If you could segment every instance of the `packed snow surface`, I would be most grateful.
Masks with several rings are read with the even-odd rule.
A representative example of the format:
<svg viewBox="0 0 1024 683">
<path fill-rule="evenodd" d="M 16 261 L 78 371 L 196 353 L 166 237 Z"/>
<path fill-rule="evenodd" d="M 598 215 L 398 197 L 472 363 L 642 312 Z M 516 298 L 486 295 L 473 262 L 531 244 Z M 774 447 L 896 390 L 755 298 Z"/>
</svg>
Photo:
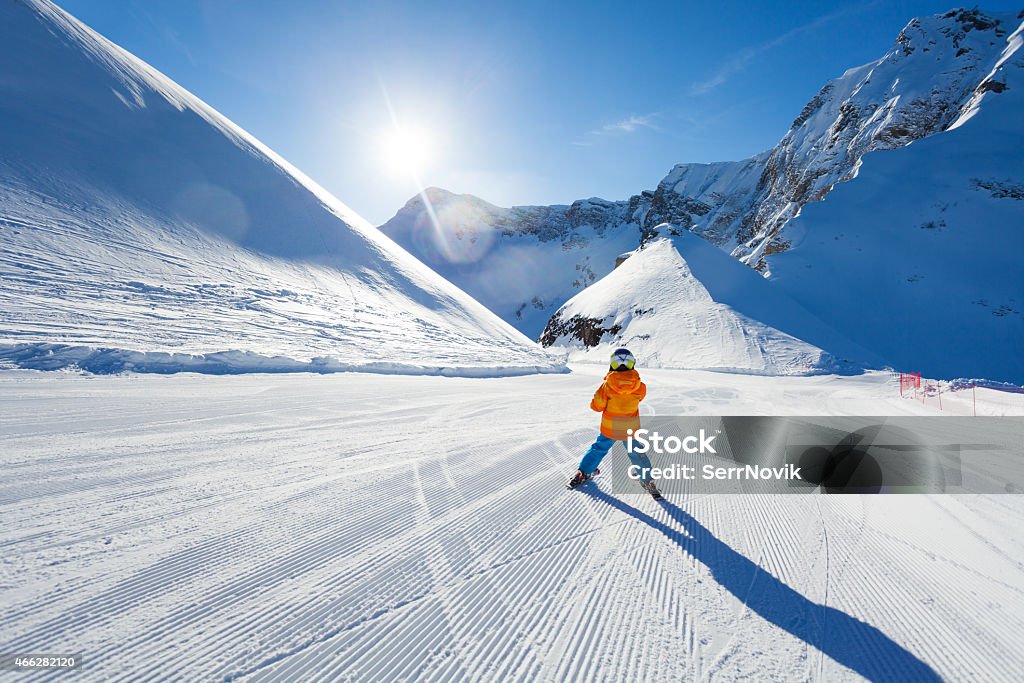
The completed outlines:
<svg viewBox="0 0 1024 683">
<path fill-rule="evenodd" d="M 662 225 L 657 230 L 674 237 L 659 237 L 634 252 L 614 271 L 580 293 L 559 309 L 548 326 L 543 342 L 570 348 L 574 359 L 604 361 L 616 347 L 626 346 L 647 366 L 745 372 L 760 374 L 797 374 L 856 369 L 868 364 L 870 355 L 831 330 L 760 275 L 695 234 Z M 599 328 L 600 343 L 588 345 L 580 337 L 580 329 Z"/>
<path fill-rule="evenodd" d="M 0 2 L 0 61 L 5 65 L 0 94 L 0 359 L 25 367 L 53 368 L 76 364 L 97 371 L 131 368 L 165 372 L 188 369 L 216 372 L 303 369 L 326 371 L 352 368 L 431 373 L 496 374 L 560 370 L 564 365 L 423 265 L 262 144 L 176 84 L 44 0 Z"/>
<path fill-rule="evenodd" d="M 24 371 L 0 372 L 0 516 L 0 605 L 0 652 L 82 652 L 82 680 L 609 680 L 1016 681 L 1024 664 L 1024 506 L 1021 496 L 709 496 L 656 503 L 644 494 L 613 493 L 599 477 L 583 491 L 566 491 L 563 485 L 596 432 L 597 418 L 586 406 L 603 370 L 582 365 L 572 374 L 493 379 L 385 376 L 367 374 L 202 376 L 193 374 L 100 376 Z M 888 375 L 775 377 L 641 369 L 649 388 L 644 414 L 937 414 L 916 401 L 902 400 Z M 18 680 L 64 680 L 52 671 Z"/>
</svg>

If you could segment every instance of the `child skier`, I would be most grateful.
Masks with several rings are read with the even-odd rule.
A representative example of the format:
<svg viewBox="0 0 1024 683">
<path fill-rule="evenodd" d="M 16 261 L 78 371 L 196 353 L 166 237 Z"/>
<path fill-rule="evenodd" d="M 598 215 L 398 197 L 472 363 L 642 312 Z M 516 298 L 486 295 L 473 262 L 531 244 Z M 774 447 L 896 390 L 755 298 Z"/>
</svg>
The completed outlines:
<svg viewBox="0 0 1024 683">
<path fill-rule="evenodd" d="M 638 405 L 646 396 L 646 387 L 635 368 L 635 357 L 628 349 L 619 348 L 611 356 L 610 369 L 604 378 L 604 382 L 596 391 L 590 405 L 591 409 L 602 413 L 600 432 L 595 442 L 583 456 L 577 472 L 569 482 L 569 488 L 575 488 L 589 480 L 602 460 L 617 441 L 626 441 L 628 436 L 627 430 L 638 430 L 640 425 Z M 627 453 L 632 463 L 641 468 L 641 486 L 658 500 L 661 496 L 650 476 L 651 461 L 643 454 L 633 452 L 627 445 Z"/>
</svg>

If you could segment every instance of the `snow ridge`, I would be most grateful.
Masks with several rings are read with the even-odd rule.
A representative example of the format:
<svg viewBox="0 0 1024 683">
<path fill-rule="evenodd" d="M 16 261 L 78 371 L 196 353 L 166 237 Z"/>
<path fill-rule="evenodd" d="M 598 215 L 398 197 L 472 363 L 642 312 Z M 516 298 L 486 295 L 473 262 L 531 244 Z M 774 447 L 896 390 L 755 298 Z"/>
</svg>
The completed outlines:
<svg viewBox="0 0 1024 683">
<path fill-rule="evenodd" d="M 987 15 L 978 10 L 959 10 L 912 20 L 901 32 L 892 48 L 879 60 L 847 71 L 844 75 L 826 85 L 808 105 L 768 157 L 759 184 L 759 194 L 750 211 L 737 225 L 737 240 L 741 243 L 732 253 L 751 265 L 764 269 L 764 256 L 785 251 L 789 245 L 779 231 L 808 204 L 823 200 L 835 186 L 856 177 L 863 157 L 873 151 L 898 149 L 951 128 L 979 93 L 998 88 L 992 76 L 1004 56 L 1006 37 L 1016 29 L 1021 20 L 1011 14 Z"/>
<path fill-rule="evenodd" d="M 822 320 L 844 331 L 850 338 L 884 356 L 893 367 L 915 369 L 935 378 L 978 377 L 1024 385 L 1024 361 L 1019 348 L 1024 335 L 1024 230 L 1024 164 L 1018 152 L 1024 145 L 1020 113 L 1024 108 L 1024 52 L 1020 52 L 1021 27 L 1004 37 L 997 65 L 987 76 L 949 130 L 898 150 L 865 156 L 857 180 L 837 187 L 824 202 L 808 206 L 779 233 L 792 247 L 765 259 L 775 284 Z"/>
</svg>

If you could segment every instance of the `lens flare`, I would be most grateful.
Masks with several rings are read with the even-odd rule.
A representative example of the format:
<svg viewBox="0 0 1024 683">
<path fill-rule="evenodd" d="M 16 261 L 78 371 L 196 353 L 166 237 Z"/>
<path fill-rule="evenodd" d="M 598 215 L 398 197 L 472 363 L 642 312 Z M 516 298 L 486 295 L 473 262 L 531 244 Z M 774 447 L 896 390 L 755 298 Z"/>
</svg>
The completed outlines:
<svg viewBox="0 0 1024 683">
<path fill-rule="evenodd" d="M 387 146 L 394 152 L 392 158 L 399 161 L 399 165 L 404 169 L 415 183 L 419 195 L 423 201 L 425 210 L 433 231 L 434 240 L 442 247 L 442 254 L 447 243 L 446 235 L 440 224 L 433 205 L 421 179 L 420 166 L 425 160 L 427 136 L 413 132 L 415 130 L 401 124 L 383 80 L 378 77 L 379 82 L 392 125 L 389 139 L 394 141 Z M 410 163 L 418 153 L 421 157 L 418 163 Z"/>
<path fill-rule="evenodd" d="M 425 200 L 433 208 L 434 214 L 432 218 L 428 211 L 417 218 L 414 228 L 414 240 L 421 252 L 427 255 L 428 262 L 435 263 L 465 264 L 478 261 L 489 251 L 494 243 L 496 232 L 486 219 L 484 213 L 471 206 L 460 203 L 447 204 L 435 201 L 429 190 L 424 192 Z"/>
</svg>

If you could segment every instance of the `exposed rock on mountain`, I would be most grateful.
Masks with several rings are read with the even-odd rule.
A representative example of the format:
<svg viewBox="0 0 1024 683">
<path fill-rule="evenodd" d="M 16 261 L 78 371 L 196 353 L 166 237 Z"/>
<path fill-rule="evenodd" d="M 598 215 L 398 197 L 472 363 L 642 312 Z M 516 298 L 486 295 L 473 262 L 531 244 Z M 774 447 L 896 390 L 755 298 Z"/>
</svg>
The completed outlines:
<svg viewBox="0 0 1024 683">
<path fill-rule="evenodd" d="M 891 51 L 875 62 L 855 68 L 825 86 L 806 107 L 777 146 L 770 153 L 761 176 L 755 201 L 736 227 L 737 246 L 732 254 L 763 270 L 765 255 L 785 251 L 789 245 L 780 231 L 806 204 L 824 199 L 834 186 L 856 176 L 863 156 L 871 151 L 895 149 L 947 129 L 966 110 L 977 93 L 1000 91 L 1004 84 L 993 71 L 1003 56 L 1007 36 L 1015 30 L 1020 21 L 1012 15 L 988 16 L 976 10 L 955 10 L 939 16 L 914 19 L 900 33 Z"/>
<path fill-rule="evenodd" d="M 998 63 L 983 81 L 1005 83 L 1003 91 L 978 88 L 946 131 L 894 151 L 865 155 L 857 180 L 837 186 L 825 201 L 809 205 L 781 231 L 792 248 L 766 258 L 771 282 L 828 324 L 841 329 L 848 337 L 884 357 L 893 367 L 917 370 L 934 377 L 979 377 L 1024 384 L 1024 355 L 1019 351 L 1024 340 L 1024 161 L 1019 150 L 1024 149 L 1024 53 L 1021 27 L 1005 31 Z M 962 49 L 982 31 L 993 34 L 1004 25 L 968 12 L 957 39 Z"/>
</svg>

